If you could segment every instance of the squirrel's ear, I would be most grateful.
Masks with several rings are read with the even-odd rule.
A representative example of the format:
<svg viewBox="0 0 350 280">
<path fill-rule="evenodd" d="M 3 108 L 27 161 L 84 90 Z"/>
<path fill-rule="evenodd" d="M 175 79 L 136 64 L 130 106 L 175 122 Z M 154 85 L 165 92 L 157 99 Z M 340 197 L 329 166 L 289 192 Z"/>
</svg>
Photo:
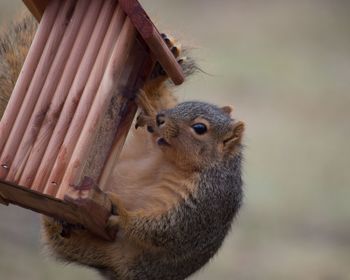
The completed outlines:
<svg viewBox="0 0 350 280">
<path fill-rule="evenodd" d="M 225 114 L 229 116 L 233 119 L 233 117 L 234 107 L 230 105 L 226 106 L 220 108 Z"/>
<path fill-rule="evenodd" d="M 224 139 L 223 143 L 224 147 L 224 152 L 233 152 L 237 146 L 237 144 L 240 144 L 241 142 L 242 136 L 245 128 L 245 124 L 241 121 L 235 123 L 233 123 L 232 128 L 232 129 L 225 139 Z"/>
</svg>

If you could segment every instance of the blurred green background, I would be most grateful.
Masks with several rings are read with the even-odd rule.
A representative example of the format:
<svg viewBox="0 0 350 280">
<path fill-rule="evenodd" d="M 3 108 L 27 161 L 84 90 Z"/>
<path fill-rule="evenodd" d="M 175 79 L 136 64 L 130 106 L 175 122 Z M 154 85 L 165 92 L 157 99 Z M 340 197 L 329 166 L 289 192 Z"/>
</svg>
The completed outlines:
<svg viewBox="0 0 350 280">
<path fill-rule="evenodd" d="M 301 279 L 316 280 L 337 280 L 350 279 L 350 147 L 350 0 L 297 0 L 293 1 L 275 0 L 219 0 L 215 1 L 201 0 L 143 0 L 141 2 L 162 31 L 174 34 L 185 44 L 192 46 L 194 55 L 205 72 L 195 76 L 177 90 L 181 100 L 198 99 L 222 105 L 231 104 L 236 108 L 236 117 L 246 122 L 244 179 L 245 183 L 245 204 L 229 236 L 220 251 L 210 264 L 190 279 L 277 280 Z M 0 279 L 101 279 L 95 272 L 72 265 L 66 266 L 48 259 L 40 248 L 39 235 L 39 216 L 16 207 L 0 207 Z M 0 20 L 3 25 L 23 8 L 20 1 L 0 0 Z"/>
</svg>

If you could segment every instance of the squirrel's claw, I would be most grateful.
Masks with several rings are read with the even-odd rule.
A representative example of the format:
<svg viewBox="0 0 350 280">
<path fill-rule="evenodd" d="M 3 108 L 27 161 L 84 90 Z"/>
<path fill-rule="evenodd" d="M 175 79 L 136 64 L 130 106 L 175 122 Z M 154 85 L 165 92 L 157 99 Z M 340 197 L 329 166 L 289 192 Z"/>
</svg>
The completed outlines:
<svg viewBox="0 0 350 280">
<path fill-rule="evenodd" d="M 81 230 L 85 229 L 82 225 L 76 224 L 71 224 L 65 221 L 52 218 L 52 221 L 58 225 L 59 233 L 61 237 L 66 238 L 70 238 L 71 234 L 72 231 L 77 230 Z"/>
<path fill-rule="evenodd" d="M 151 117 L 156 115 L 155 109 L 153 107 L 145 91 L 141 90 L 140 89 L 139 93 L 136 98 L 136 103 L 138 106 L 142 111 L 145 116 L 147 116 Z"/>
<path fill-rule="evenodd" d="M 143 90 L 140 90 L 140 91 L 136 99 L 136 102 L 141 111 L 136 120 L 135 128 L 147 126 L 147 130 L 152 133 L 153 132 L 154 132 L 153 128 L 155 120 L 156 113 L 149 99 L 146 94 Z"/>
<path fill-rule="evenodd" d="M 118 229 L 120 224 L 120 217 L 115 215 L 111 215 L 108 219 L 107 224 L 107 228 L 110 229 Z"/>
<path fill-rule="evenodd" d="M 140 127 L 144 127 L 146 124 L 146 122 L 144 117 L 144 113 L 142 111 L 137 117 L 136 119 L 135 128 L 136 129 Z"/>
<path fill-rule="evenodd" d="M 122 226 L 124 225 L 125 227 L 127 213 L 126 209 L 123 206 L 123 204 L 117 194 L 110 192 L 106 193 L 112 204 L 111 214 L 107 222 L 107 228 L 113 230 L 118 229 Z"/>
<path fill-rule="evenodd" d="M 147 131 L 151 133 L 155 132 L 154 131 L 153 127 L 154 123 L 153 119 L 147 116 L 142 112 L 138 115 L 138 116 L 136 120 L 135 126 L 135 130 L 136 129 L 140 127 L 147 127 Z"/>
<path fill-rule="evenodd" d="M 118 215 L 117 204 L 119 204 L 119 199 L 115 194 L 111 192 L 107 192 L 107 195 L 111 202 L 112 206 L 111 211 L 111 215 L 108 219 L 107 224 L 107 228 L 112 229 L 114 229 L 118 227 L 120 222 L 120 218 Z"/>
<path fill-rule="evenodd" d="M 178 59 L 182 52 L 182 49 L 181 44 L 176 41 L 174 37 L 167 35 L 169 34 L 162 33 L 161 36 L 165 43 L 179 63 L 180 65 L 179 59 Z M 157 62 L 156 65 L 155 65 L 151 75 L 151 79 L 155 79 L 159 77 L 167 77 L 167 74 L 159 62 Z"/>
</svg>

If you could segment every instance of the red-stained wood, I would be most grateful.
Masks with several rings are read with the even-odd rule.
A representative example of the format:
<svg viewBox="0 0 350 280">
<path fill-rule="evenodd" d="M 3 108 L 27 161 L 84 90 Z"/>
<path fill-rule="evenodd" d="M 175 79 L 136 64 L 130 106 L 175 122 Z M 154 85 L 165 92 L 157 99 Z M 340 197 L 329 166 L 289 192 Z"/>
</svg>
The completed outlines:
<svg viewBox="0 0 350 280">
<path fill-rule="evenodd" d="M 20 180 L 23 171 L 35 142 L 40 129 L 43 123 L 44 118 L 47 112 L 52 105 L 51 101 L 53 97 L 60 80 L 69 84 L 71 83 L 71 77 L 74 76 L 74 66 L 68 59 L 72 53 L 72 48 L 76 39 L 81 23 L 91 0 L 85 0 L 83 1 L 78 1 L 70 18 L 67 26 L 54 59 L 45 82 L 28 123 L 26 129 L 11 165 L 10 171 L 6 178 L 7 181 L 15 182 L 25 186 L 30 186 L 31 181 L 25 180 Z M 62 90 L 62 89 L 56 95 L 66 94 Z M 79 57 L 80 53 L 74 53 L 75 57 L 73 58 Z M 69 69 L 73 71 L 73 73 L 69 73 Z M 78 64 L 76 61 L 72 63 Z"/>
<path fill-rule="evenodd" d="M 96 235 L 106 240 L 111 241 L 115 239 L 115 232 L 110 231 L 107 227 L 107 222 L 111 212 L 112 207 L 111 203 L 106 194 L 99 190 L 95 184 L 90 179 L 86 178 L 82 185 L 78 187 L 74 194 L 67 194 L 66 200 L 60 200 L 29 189 L 18 185 L 0 180 L 0 202 L 6 205 L 10 204 L 14 204 L 33 211 L 76 225 L 81 225 Z"/>
<path fill-rule="evenodd" d="M 15 156 L 25 130 L 33 111 L 36 102 L 43 87 L 56 53 L 65 30 L 66 24 L 69 20 L 75 5 L 75 1 L 71 0 L 67 0 L 63 6 L 59 11 L 57 18 L 54 24 L 36 70 L 32 78 L 29 89 L 26 93 L 17 117 L 13 125 L 0 159 L 0 165 L 9 167 L 0 169 L 0 179 L 5 179 L 11 168 L 12 161 Z M 52 0 L 56 2 L 60 0 Z"/>
<path fill-rule="evenodd" d="M 111 50 L 115 44 L 125 20 L 125 14 L 118 6 L 114 12 L 109 28 L 105 37 L 97 58 L 89 77 L 85 86 L 72 120 L 69 124 L 69 128 L 62 144 L 48 180 L 46 183 L 45 193 L 53 195 L 57 194 L 57 184 L 59 187 L 74 150 L 91 107 L 99 87 L 111 54 Z M 63 197 L 63 193 L 61 192 L 61 197 Z"/>
<path fill-rule="evenodd" d="M 59 9 L 59 1 L 51 1 L 44 15 L 33 40 L 31 48 L 29 50 L 20 74 L 12 93 L 8 104 L 0 122 L 0 152 L 2 151 L 20 109 L 27 90 L 31 83 L 33 76 L 43 52 L 46 43 L 48 39 Z"/>
<path fill-rule="evenodd" d="M 56 125 L 52 133 L 50 140 L 35 177 L 32 187 L 36 190 L 42 191 L 45 186 L 58 154 L 76 110 L 77 106 L 85 87 L 87 86 L 87 81 L 97 59 L 96 59 L 100 50 L 103 41 L 110 23 L 115 7 L 115 1 L 104 1 L 103 6 L 86 49 L 84 56 L 75 77 L 69 92 L 64 102 L 63 108 L 60 112 Z M 54 184 L 50 182 L 45 190 L 45 194 L 56 194 L 58 185 Z M 49 112 L 47 116 L 49 118 L 54 118 L 58 108 L 53 107 L 52 114 Z M 41 149 L 43 149 L 39 144 L 38 147 L 34 147 L 34 151 Z M 104 48 L 107 52 L 108 47 Z"/>
<path fill-rule="evenodd" d="M 101 120 L 101 116 L 103 116 L 107 109 L 113 94 L 118 88 L 118 83 L 129 54 L 136 38 L 136 31 L 130 20 L 127 18 L 124 23 L 122 30 L 114 47 L 112 52 L 111 57 L 93 103 L 86 119 L 77 144 L 75 148 L 63 178 L 61 186 L 56 197 L 62 198 L 69 187 L 77 185 L 80 182 L 85 161 L 88 159 L 88 152 L 96 136 L 97 130 Z"/>
<path fill-rule="evenodd" d="M 160 34 L 144 10 L 140 4 L 137 0 L 119 0 L 119 2 L 122 7 L 133 23 L 135 27 L 138 31 L 150 49 L 155 58 L 162 66 L 169 76 L 173 81 L 177 85 L 184 83 L 184 75 L 180 66 L 162 38 L 161 38 Z"/>
<path fill-rule="evenodd" d="M 145 11 L 137 0 L 119 0 L 120 5 L 121 5 L 126 13 L 131 19 L 134 25 L 145 41 L 148 46 L 151 50 L 156 59 L 160 63 L 176 85 L 182 84 L 184 81 L 184 76 L 182 71 L 172 54 L 169 50 L 164 42 L 161 37 L 158 31 L 150 19 Z M 37 19 L 40 19 L 41 15 L 46 4 L 47 0 L 24 0 L 24 1 Z"/>
<path fill-rule="evenodd" d="M 84 16 L 84 20 L 81 26 L 64 69 L 63 74 L 55 91 L 53 94 L 53 98 L 48 107 L 48 110 L 43 121 L 39 132 L 36 138 L 32 149 L 20 179 L 19 183 L 20 185 L 31 186 L 52 134 L 62 109 L 63 105 L 72 85 L 74 78 L 79 74 L 77 71 L 83 57 L 95 25 L 102 5 L 103 0 L 93 0 Z M 38 186 L 35 190 L 43 191 Z M 48 150 L 48 153 L 54 153 L 54 151 Z M 94 41 L 94 45 L 96 45 L 97 41 Z"/>
</svg>

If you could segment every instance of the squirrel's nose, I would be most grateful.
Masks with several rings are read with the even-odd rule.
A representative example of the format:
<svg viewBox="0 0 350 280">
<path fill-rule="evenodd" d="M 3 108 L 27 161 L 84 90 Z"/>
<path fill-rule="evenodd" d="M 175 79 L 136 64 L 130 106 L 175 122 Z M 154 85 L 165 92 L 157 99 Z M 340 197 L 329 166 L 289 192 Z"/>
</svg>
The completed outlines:
<svg viewBox="0 0 350 280">
<path fill-rule="evenodd" d="M 165 122 L 165 115 L 161 113 L 158 113 L 156 117 L 156 121 L 158 126 L 160 126 L 164 124 Z"/>
</svg>

